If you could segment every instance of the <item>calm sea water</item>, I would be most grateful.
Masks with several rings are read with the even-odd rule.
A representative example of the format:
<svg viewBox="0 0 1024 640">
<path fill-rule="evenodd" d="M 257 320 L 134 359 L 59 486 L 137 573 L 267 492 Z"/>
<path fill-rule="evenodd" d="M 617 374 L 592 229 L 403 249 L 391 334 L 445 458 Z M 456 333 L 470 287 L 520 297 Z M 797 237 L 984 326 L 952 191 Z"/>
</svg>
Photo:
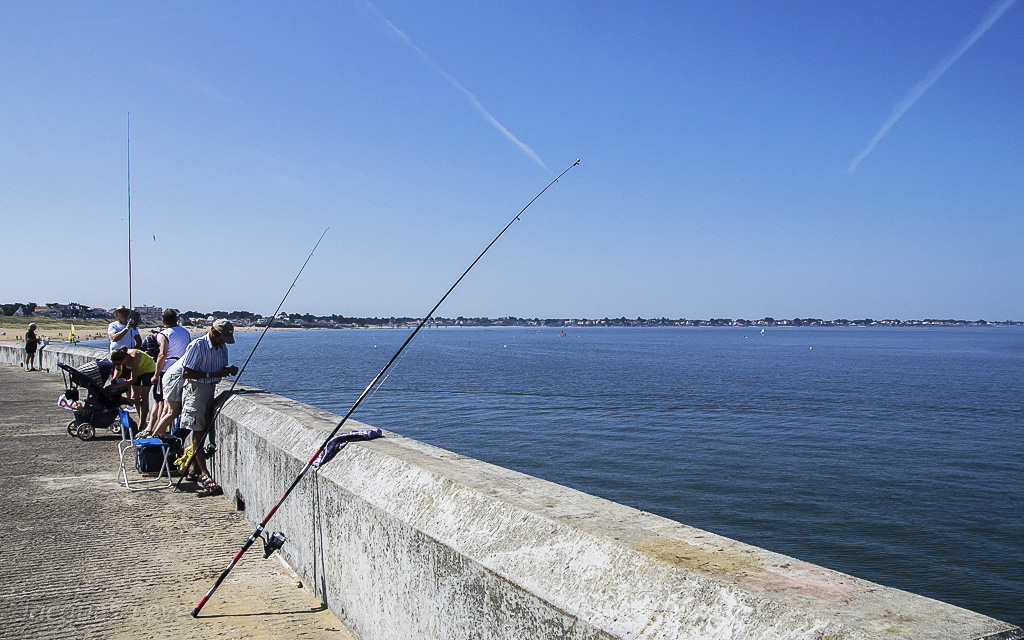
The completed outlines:
<svg viewBox="0 0 1024 640">
<path fill-rule="evenodd" d="M 1024 622 L 1024 330 L 1016 328 L 806 328 L 757 330 L 732 328 L 572 329 L 498 329 L 425 330 L 417 336 L 381 389 L 364 403 L 354 418 L 460 453 L 537 476 L 704 529 L 851 574 L 962 606 L 1010 622 Z M 343 415 L 408 334 L 408 330 L 270 332 L 249 366 L 243 381 Z M 239 334 L 231 360 L 241 366 L 258 334 Z"/>
</svg>

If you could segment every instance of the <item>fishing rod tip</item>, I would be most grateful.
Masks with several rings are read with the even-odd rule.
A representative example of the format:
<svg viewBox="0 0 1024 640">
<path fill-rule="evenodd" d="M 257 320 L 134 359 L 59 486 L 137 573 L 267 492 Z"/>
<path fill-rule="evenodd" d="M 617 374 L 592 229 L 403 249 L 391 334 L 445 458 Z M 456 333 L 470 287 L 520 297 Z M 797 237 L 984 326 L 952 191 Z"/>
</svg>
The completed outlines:
<svg viewBox="0 0 1024 640">
<path fill-rule="evenodd" d="M 580 158 L 577 158 L 573 166 L 580 164 L 581 160 Z"/>
</svg>

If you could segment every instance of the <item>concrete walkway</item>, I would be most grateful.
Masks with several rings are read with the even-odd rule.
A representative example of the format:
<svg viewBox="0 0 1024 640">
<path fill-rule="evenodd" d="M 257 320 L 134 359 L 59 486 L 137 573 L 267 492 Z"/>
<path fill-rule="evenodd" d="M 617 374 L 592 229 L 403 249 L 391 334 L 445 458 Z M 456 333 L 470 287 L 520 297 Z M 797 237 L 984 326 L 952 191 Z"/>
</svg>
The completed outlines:
<svg viewBox="0 0 1024 640">
<path fill-rule="evenodd" d="M 307 591 L 276 556 L 264 561 L 259 543 L 246 554 L 196 620 L 188 614 L 254 528 L 225 496 L 198 498 L 191 483 L 187 492 L 158 491 L 128 492 L 115 481 L 118 437 L 106 430 L 87 443 L 67 435 L 66 426 L 73 414 L 55 404 L 64 387 L 59 375 L 0 365 L 0 546 L 0 638 L 282 638 L 352 639 L 335 616 Z"/>
</svg>

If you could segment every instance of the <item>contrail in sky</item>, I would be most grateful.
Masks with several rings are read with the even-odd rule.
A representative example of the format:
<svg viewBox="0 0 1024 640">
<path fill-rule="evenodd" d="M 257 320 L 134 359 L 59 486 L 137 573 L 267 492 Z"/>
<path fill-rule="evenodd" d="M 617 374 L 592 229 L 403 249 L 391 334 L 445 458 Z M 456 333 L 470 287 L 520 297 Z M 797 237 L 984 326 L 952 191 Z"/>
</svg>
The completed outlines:
<svg viewBox="0 0 1024 640">
<path fill-rule="evenodd" d="M 507 138 L 515 144 L 546 171 L 550 171 L 534 150 L 517 138 L 488 111 L 472 93 L 463 86 L 453 77 L 445 71 L 421 49 L 413 43 L 409 37 L 392 23 L 372 4 L 372 3 L 367 2 L 367 7 L 400 38 L 431 68 L 443 77 L 454 87 L 466 96 L 472 106 L 493 126 Z"/>
<path fill-rule="evenodd" d="M 995 4 L 983 20 L 965 40 L 948 56 L 929 72 L 923 80 L 913 87 L 903 100 L 894 107 L 893 112 L 864 150 L 854 158 L 848 170 L 848 174 L 854 173 L 861 161 L 865 158 L 912 105 L 997 21 L 1016 0 L 1002 0 Z"/>
</svg>

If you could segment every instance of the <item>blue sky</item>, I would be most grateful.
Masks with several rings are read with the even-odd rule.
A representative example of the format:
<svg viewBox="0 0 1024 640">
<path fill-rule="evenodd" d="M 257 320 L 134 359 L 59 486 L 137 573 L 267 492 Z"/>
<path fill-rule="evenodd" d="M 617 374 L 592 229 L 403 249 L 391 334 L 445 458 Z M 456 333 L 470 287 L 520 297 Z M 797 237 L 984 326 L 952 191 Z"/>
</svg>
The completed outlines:
<svg viewBox="0 0 1024 640">
<path fill-rule="evenodd" d="M 578 156 L 583 161 L 525 213 L 439 310 L 440 315 L 555 317 L 788 317 L 1024 319 L 1024 66 L 1024 3 L 1000 2 L 406 2 L 9 2 L 0 4 L 0 210 L 3 222 L 0 299 L 72 301 L 108 307 L 127 302 L 127 126 L 130 112 L 133 302 L 190 309 L 273 311 L 322 230 L 331 228 L 284 308 L 289 312 L 422 316 L 510 217 Z"/>
</svg>

